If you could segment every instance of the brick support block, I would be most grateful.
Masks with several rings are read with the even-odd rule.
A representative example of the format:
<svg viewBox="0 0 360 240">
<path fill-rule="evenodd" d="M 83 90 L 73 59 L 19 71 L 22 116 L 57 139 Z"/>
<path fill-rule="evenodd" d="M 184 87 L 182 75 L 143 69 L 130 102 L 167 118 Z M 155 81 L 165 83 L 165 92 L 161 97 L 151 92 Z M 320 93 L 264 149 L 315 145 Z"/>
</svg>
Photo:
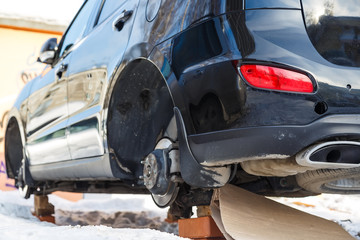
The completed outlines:
<svg viewBox="0 0 360 240">
<path fill-rule="evenodd" d="M 223 240 L 225 239 L 223 235 L 212 218 L 211 216 L 204 216 L 204 217 L 185 219 L 181 219 L 178 221 L 179 229 L 179 235 L 180 237 L 189 238 L 196 240 Z"/>
</svg>

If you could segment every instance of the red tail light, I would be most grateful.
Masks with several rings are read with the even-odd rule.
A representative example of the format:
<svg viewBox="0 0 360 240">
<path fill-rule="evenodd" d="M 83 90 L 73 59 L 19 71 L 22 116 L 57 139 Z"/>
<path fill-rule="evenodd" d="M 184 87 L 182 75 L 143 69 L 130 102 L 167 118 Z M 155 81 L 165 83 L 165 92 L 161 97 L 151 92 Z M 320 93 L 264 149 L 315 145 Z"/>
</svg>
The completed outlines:
<svg viewBox="0 0 360 240">
<path fill-rule="evenodd" d="M 314 87 L 312 81 L 307 75 L 297 72 L 280 68 L 268 66 L 260 65 L 243 65 L 239 68 L 241 73 L 247 82 L 251 85 L 255 87 L 267 89 L 278 90 L 282 91 L 299 92 L 310 93 L 314 91 Z"/>
</svg>

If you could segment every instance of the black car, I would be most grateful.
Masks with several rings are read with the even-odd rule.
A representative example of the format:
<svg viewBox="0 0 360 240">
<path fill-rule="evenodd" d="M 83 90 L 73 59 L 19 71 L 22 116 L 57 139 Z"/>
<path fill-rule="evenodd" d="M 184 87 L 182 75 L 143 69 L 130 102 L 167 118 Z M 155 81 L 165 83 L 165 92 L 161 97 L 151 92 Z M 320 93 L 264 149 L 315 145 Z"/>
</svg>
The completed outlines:
<svg viewBox="0 0 360 240">
<path fill-rule="evenodd" d="M 84 3 L 59 43 L 50 38 L 43 46 L 38 61 L 48 64 L 43 73 L 25 86 L 10 113 L 5 140 L 5 151 L 8 176 L 14 179 L 26 198 L 31 194 L 45 194 L 58 190 L 84 192 L 151 193 L 156 204 L 161 207 L 172 205 L 176 215 L 187 216 L 192 205 L 208 205 L 213 189 L 230 183 L 259 194 L 282 196 L 306 196 L 324 192 L 335 193 L 360 193 L 360 1 L 262 0 L 210 0 L 206 1 L 144 0 L 89 0 Z"/>
</svg>

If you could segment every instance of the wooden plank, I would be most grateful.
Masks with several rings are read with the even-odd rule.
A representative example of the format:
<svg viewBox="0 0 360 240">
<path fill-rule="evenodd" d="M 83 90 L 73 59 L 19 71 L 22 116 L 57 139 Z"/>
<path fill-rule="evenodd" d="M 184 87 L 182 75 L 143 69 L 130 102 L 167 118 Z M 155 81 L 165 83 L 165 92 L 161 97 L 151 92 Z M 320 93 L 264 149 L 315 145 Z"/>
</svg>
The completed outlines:
<svg viewBox="0 0 360 240">
<path fill-rule="evenodd" d="M 213 200 L 212 207 L 213 217 L 217 223 L 223 224 L 223 231 L 230 235 L 226 239 L 257 240 L 289 240 L 287 239 L 298 240 L 353 240 L 354 238 L 350 235 L 336 223 L 295 209 L 276 202 L 259 195 L 257 195 L 232 185 L 228 185 L 220 189 L 216 190 L 219 201 Z"/>
</svg>

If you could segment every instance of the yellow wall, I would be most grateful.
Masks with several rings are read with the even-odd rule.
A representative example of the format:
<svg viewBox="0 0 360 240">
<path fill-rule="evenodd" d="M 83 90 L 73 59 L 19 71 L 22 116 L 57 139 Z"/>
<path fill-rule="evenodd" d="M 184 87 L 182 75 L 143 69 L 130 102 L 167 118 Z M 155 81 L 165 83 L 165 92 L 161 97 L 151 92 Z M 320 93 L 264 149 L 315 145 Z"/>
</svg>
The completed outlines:
<svg viewBox="0 0 360 240">
<path fill-rule="evenodd" d="M 22 29 L 17 27 L 5 26 L 0 26 L 0 98 L 0 124 L 3 120 L 3 116 L 11 107 L 17 95 L 26 82 L 39 75 L 46 65 L 36 62 L 41 47 L 46 40 L 50 38 L 57 37 L 59 42 L 62 33 L 53 33 L 45 31 L 33 29 Z M 3 151 L 3 146 L 4 128 L 1 127 L 0 132 L 0 190 L 6 191 L 15 189 L 13 180 L 7 178 Z M 76 201 L 83 198 L 83 194 L 73 193 L 55 192 L 55 194 L 69 200 Z"/>
<path fill-rule="evenodd" d="M 0 87 L 0 99 L 11 94 L 17 94 L 19 90 L 23 85 L 23 81 L 26 81 L 28 78 L 33 77 L 41 71 L 45 65 L 37 62 L 36 61 L 38 54 L 43 43 L 48 39 L 52 37 L 59 37 L 59 35 L 18 30 L 3 28 L 0 27 L 0 59 L 1 79 L 2 85 L 7 87 Z"/>
<path fill-rule="evenodd" d="M 36 32 L 36 30 L 32 31 L 28 30 L 12 29 L 8 27 L 0 25 L 0 85 L 1 83 L 0 92 L 0 141 L 2 141 L 4 133 L 3 124 L 2 124 L 5 119 L 4 115 L 11 107 L 17 95 L 26 82 L 30 80 L 39 74 L 46 65 L 39 63 L 36 62 L 42 44 L 48 39 L 52 37 L 60 38 L 62 36 L 53 34 Z"/>
<path fill-rule="evenodd" d="M 34 31 L 14 29 L 0 26 L 0 97 L 0 121 L 1 125 L 0 134 L 0 190 L 12 190 L 13 181 L 7 178 L 5 169 L 5 165 L 3 153 L 3 139 L 5 130 L 2 123 L 5 114 L 11 107 L 17 95 L 26 82 L 40 73 L 45 66 L 44 64 L 38 63 L 36 61 L 38 54 L 43 43 L 48 39 L 52 37 L 59 37 L 61 36 L 47 33 L 41 33 Z"/>
</svg>

